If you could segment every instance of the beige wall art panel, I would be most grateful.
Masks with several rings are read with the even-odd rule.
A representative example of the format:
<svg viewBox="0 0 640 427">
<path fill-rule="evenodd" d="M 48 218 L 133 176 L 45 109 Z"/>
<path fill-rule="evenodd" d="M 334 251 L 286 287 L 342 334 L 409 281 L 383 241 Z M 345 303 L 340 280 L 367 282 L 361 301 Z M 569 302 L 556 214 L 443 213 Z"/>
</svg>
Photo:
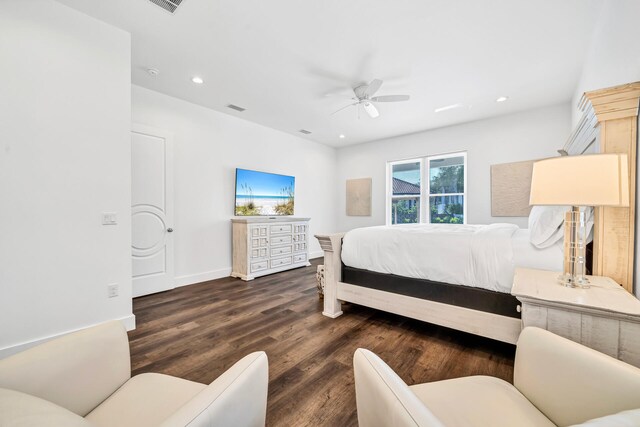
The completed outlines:
<svg viewBox="0 0 640 427">
<path fill-rule="evenodd" d="M 527 217 L 531 209 L 529 202 L 532 171 L 535 160 L 528 161 L 491 165 L 491 208 L 492 216 L 497 217 Z"/>
<path fill-rule="evenodd" d="M 346 181 L 346 214 L 349 216 L 371 216 L 372 178 L 361 178 L 359 179 L 350 179 Z"/>
</svg>

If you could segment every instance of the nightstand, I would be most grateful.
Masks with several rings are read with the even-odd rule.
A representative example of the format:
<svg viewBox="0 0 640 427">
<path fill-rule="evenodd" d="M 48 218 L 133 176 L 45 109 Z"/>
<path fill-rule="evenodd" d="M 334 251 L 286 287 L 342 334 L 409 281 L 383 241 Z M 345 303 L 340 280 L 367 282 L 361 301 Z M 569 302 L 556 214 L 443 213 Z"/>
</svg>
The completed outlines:
<svg viewBox="0 0 640 427">
<path fill-rule="evenodd" d="M 533 326 L 542 328 L 634 365 L 640 367 L 640 301 L 630 294 L 610 278 L 595 276 L 588 276 L 592 286 L 588 289 L 570 288 L 558 284 L 557 278 L 560 273 L 540 270 L 517 268 L 511 293 L 522 303 L 522 327 Z"/>
</svg>

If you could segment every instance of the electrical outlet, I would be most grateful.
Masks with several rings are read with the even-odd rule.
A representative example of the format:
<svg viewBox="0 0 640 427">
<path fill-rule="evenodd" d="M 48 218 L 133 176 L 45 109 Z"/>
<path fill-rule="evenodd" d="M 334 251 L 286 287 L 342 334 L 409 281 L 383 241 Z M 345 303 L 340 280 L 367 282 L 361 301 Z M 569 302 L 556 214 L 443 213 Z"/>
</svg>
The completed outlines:
<svg viewBox="0 0 640 427">
<path fill-rule="evenodd" d="M 107 285 L 107 289 L 108 297 L 110 298 L 117 297 L 118 295 L 118 285 L 116 284 L 109 284 L 111 285 Z"/>
<path fill-rule="evenodd" d="M 102 215 L 102 224 L 105 225 L 117 225 L 118 221 L 117 220 L 117 213 L 115 212 L 103 212 Z"/>
</svg>

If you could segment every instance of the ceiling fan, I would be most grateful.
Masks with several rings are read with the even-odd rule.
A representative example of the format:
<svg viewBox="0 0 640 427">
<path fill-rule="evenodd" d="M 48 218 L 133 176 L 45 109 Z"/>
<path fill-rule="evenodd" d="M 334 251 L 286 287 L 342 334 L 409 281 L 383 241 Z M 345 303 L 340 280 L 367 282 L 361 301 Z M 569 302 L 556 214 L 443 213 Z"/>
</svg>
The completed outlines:
<svg viewBox="0 0 640 427">
<path fill-rule="evenodd" d="M 373 96 L 380 88 L 384 81 L 378 79 L 374 79 L 368 84 L 364 84 L 356 87 L 352 90 L 356 96 L 352 98 L 355 102 L 341 108 L 333 113 L 332 115 L 352 106 L 362 106 L 364 110 L 371 118 L 375 118 L 379 116 L 379 112 L 375 105 L 376 102 L 395 102 L 406 101 L 410 99 L 410 95 L 395 95 Z"/>
</svg>

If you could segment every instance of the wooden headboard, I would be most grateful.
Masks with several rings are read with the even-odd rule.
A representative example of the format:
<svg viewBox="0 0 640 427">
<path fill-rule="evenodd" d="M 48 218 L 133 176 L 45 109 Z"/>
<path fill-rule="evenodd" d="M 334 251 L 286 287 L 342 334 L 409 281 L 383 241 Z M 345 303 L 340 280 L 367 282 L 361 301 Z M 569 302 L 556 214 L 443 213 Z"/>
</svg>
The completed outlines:
<svg viewBox="0 0 640 427">
<path fill-rule="evenodd" d="M 610 277 L 620 284 L 629 292 L 633 292 L 635 249 L 636 164 L 638 113 L 640 94 L 640 81 L 609 88 L 586 92 L 583 96 L 579 106 L 583 112 L 582 118 L 564 148 L 571 155 L 583 153 L 595 144 L 597 153 L 624 153 L 628 155 L 629 163 L 629 172 L 630 206 L 626 208 L 603 207 L 595 208 L 593 274 Z"/>
</svg>

